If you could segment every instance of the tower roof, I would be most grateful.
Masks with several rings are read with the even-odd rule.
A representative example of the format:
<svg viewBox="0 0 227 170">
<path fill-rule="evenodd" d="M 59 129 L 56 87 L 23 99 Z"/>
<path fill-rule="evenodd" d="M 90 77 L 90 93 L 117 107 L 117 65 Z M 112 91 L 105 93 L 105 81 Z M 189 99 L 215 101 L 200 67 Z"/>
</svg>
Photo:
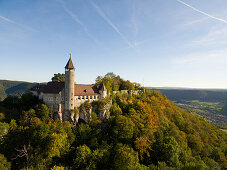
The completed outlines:
<svg viewBox="0 0 227 170">
<path fill-rule="evenodd" d="M 100 87 L 101 92 L 102 91 L 106 91 L 106 88 L 103 82 Z"/>
<path fill-rule="evenodd" d="M 70 58 L 67 63 L 65 67 L 65 69 L 75 69 L 74 65 L 71 58 L 71 54 L 70 57 Z"/>
</svg>

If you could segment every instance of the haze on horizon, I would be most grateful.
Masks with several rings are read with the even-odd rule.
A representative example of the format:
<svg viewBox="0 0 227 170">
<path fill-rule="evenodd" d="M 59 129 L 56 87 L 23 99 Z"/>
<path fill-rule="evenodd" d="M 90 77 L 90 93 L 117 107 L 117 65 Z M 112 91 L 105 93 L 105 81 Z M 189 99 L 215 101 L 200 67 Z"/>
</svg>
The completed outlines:
<svg viewBox="0 0 227 170">
<path fill-rule="evenodd" d="M 71 51 L 73 61 L 76 67 L 76 82 L 80 84 L 86 84 L 93 83 L 98 75 L 104 75 L 109 72 L 113 72 L 118 75 L 133 82 L 138 82 L 145 86 L 154 87 L 179 87 L 202 88 L 227 88 L 227 1 L 225 0 L 144 0 L 124 0 L 120 1 L 110 0 L 103 1 L 99 0 L 56 0 L 48 1 L 44 0 L 34 1 L 26 1 L 0 0 L 0 79 L 29 81 L 32 82 L 43 82 L 50 81 L 54 73 L 64 73 L 64 67 L 69 57 Z"/>
</svg>

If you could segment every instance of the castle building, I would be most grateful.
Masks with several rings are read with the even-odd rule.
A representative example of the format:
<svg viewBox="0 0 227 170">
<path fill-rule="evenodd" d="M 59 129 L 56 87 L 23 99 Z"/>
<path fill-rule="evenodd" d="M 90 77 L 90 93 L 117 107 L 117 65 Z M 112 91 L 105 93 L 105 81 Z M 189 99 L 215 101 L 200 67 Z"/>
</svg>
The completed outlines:
<svg viewBox="0 0 227 170">
<path fill-rule="evenodd" d="M 47 106 L 52 108 L 55 112 L 57 112 L 60 119 L 64 121 L 68 121 L 73 122 L 78 121 L 79 117 L 75 120 L 74 112 L 74 108 L 78 108 L 81 104 L 88 100 L 91 102 L 100 99 L 104 99 L 107 95 L 107 91 L 103 83 L 99 86 L 93 85 L 81 85 L 75 84 L 75 68 L 70 55 L 70 58 L 67 63 L 65 67 L 65 82 L 55 82 L 53 81 L 46 84 L 40 84 L 32 88 L 31 91 L 34 95 L 38 96 L 38 98 L 44 102 Z"/>
</svg>

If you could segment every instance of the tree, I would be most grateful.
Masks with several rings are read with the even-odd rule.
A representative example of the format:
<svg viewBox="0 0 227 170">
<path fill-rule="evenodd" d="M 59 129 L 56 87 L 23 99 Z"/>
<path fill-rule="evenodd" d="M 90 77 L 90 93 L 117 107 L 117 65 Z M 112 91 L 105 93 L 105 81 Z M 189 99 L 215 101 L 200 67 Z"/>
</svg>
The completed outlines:
<svg viewBox="0 0 227 170">
<path fill-rule="evenodd" d="M 42 104 L 41 104 L 38 109 L 36 115 L 37 113 L 37 115 L 41 120 L 45 121 L 46 120 L 50 120 L 51 117 L 52 119 L 51 111 L 46 105 Z"/>
<path fill-rule="evenodd" d="M 114 105 L 113 103 L 110 109 L 110 115 L 113 116 L 117 116 L 122 115 L 122 111 L 121 108 L 116 104 L 118 103 L 114 103 Z"/>
<path fill-rule="evenodd" d="M 102 81 L 103 77 L 102 76 L 98 76 L 95 81 L 97 85 L 100 85 Z"/>
<path fill-rule="evenodd" d="M 114 169 L 121 170 L 134 170 L 138 169 L 139 165 L 139 162 L 138 153 L 128 146 L 129 145 L 118 144 L 115 149 L 114 162 Z"/>
<path fill-rule="evenodd" d="M 9 128 L 9 124 L 8 124 L 4 122 L 0 122 L 0 143 L 1 145 L 1 140 L 3 137 L 4 136 L 8 133 Z"/>
<path fill-rule="evenodd" d="M 53 170 L 64 170 L 67 169 L 62 166 L 56 166 L 56 165 L 52 168 L 50 169 Z"/>
<path fill-rule="evenodd" d="M 27 170 L 29 169 L 30 165 L 30 161 L 31 157 L 29 152 L 31 145 L 30 147 L 30 143 L 28 146 L 24 145 L 22 149 L 15 149 L 18 153 L 16 157 L 14 158 L 13 159 L 13 160 L 19 158 L 25 158 L 26 162 L 25 160 L 25 166 Z"/>
<path fill-rule="evenodd" d="M 21 96 L 21 105 L 23 106 L 21 106 L 23 110 L 28 110 L 35 107 L 37 104 L 38 106 L 39 101 L 38 97 L 29 92 L 30 93 L 26 93 Z"/>
<path fill-rule="evenodd" d="M 76 153 L 76 157 L 73 162 L 74 162 L 75 167 L 76 166 L 75 168 L 85 169 L 89 164 L 91 157 L 91 152 L 92 152 L 88 146 L 84 145 L 77 147 Z"/>
<path fill-rule="evenodd" d="M 110 72 L 106 74 L 105 77 L 109 77 L 109 78 L 113 79 L 117 76 L 112 72 Z"/>
<path fill-rule="evenodd" d="M 135 146 L 136 150 L 140 151 L 139 152 L 140 160 L 143 160 L 144 158 L 144 156 L 149 157 L 150 157 L 150 153 L 149 153 L 151 149 L 151 142 L 148 137 L 138 137 L 140 138 L 136 138 L 135 142 Z"/>
<path fill-rule="evenodd" d="M 135 90 L 135 85 L 128 80 L 126 81 L 122 81 L 121 85 L 120 90 Z"/>
<path fill-rule="evenodd" d="M 180 164 L 179 159 L 179 146 L 174 137 L 170 136 L 172 137 L 165 137 L 164 142 L 162 146 L 163 152 L 163 157 L 164 159 L 170 166 L 175 167 L 179 167 Z"/>
<path fill-rule="evenodd" d="M 33 109 L 31 109 L 27 111 L 23 111 L 23 114 L 21 118 L 20 123 L 23 125 L 29 125 L 30 124 L 32 119 L 35 117 L 36 117 L 35 110 Z"/>
<path fill-rule="evenodd" d="M 115 122 L 115 126 L 113 128 L 113 135 L 118 139 L 121 141 L 127 142 L 127 141 L 129 142 L 133 136 L 133 134 L 134 130 L 133 132 L 135 126 L 131 119 L 125 116 L 121 115 L 120 115 L 116 117 Z"/>
<path fill-rule="evenodd" d="M 3 170 L 10 170 L 11 166 L 11 163 L 7 161 L 7 160 L 2 153 L 1 155 L 0 153 L 0 169 Z"/>
<path fill-rule="evenodd" d="M 103 151 L 95 150 L 93 151 L 85 144 L 78 147 L 77 146 L 76 153 L 76 157 L 73 162 L 74 164 L 74 168 L 77 169 L 97 169 L 97 165 L 102 162 L 102 159 L 104 155 L 104 153 Z"/>
<path fill-rule="evenodd" d="M 65 82 L 65 74 L 57 73 L 58 74 L 54 74 L 54 76 L 50 79 L 54 82 Z"/>
</svg>

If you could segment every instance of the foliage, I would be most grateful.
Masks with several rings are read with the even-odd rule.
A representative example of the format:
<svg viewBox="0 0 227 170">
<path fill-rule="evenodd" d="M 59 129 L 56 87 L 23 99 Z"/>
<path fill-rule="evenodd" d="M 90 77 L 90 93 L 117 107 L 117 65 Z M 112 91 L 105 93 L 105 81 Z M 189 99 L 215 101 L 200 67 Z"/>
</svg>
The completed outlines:
<svg viewBox="0 0 227 170">
<path fill-rule="evenodd" d="M 74 109 L 75 115 L 82 111 L 86 113 L 91 112 L 92 121 L 86 124 L 82 123 L 77 124 L 76 126 L 68 122 L 62 122 L 58 120 L 53 120 L 53 115 L 52 110 L 38 101 L 29 94 L 22 97 L 7 97 L 0 105 L 0 134 L 1 138 L 0 147 L 0 166 L 16 169 L 21 169 L 25 168 L 32 169 L 226 169 L 226 159 L 227 149 L 226 144 L 227 134 L 203 119 L 185 111 L 174 104 L 159 92 L 150 90 L 147 90 L 137 95 L 118 93 L 105 100 L 101 100 L 91 103 L 87 101 L 78 109 Z M 113 90 L 119 89 L 123 86 L 117 75 L 110 73 L 103 78 L 98 78 L 97 83 L 104 81 L 112 82 L 106 85 Z M 108 102 L 111 106 L 109 110 L 110 116 L 109 120 L 100 120 L 97 115 L 102 112 L 104 107 Z M 17 155 L 25 148 L 27 156 Z"/>
<path fill-rule="evenodd" d="M 123 90 L 133 90 L 137 89 L 136 90 L 141 88 L 140 84 L 138 83 L 132 83 L 128 80 L 126 80 L 126 81 L 119 76 L 120 75 L 116 76 L 114 73 L 110 72 L 111 73 L 107 73 L 104 77 L 100 76 L 99 75 L 96 79 L 96 85 L 101 85 L 99 84 L 104 83 L 105 86 L 109 92 Z"/>
<path fill-rule="evenodd" d="M 57 73 L 58 74 L 54 74 L 54 76 L 50 79 L 54 82 L 65 82 L 65 74 Z"/>
<path fill-rule="evenodd" d="M 118 144 L 115 149 L 114 164 L 114 168 L 118 170 L 123 170 L 127 169 L 134 170 L 138 169 L 139 165 L 139 162 L 138 153 L 135 151 L 130 147 L 126 145 Z"/>
<path fill-rule="evenodd" d="M 3 156 L 5 155 L 0 154 L 0 169 L 5 170 L 9 170 L 11 166 L 11 163 L 7 161 L 7 159 Z"/>
</svg>

